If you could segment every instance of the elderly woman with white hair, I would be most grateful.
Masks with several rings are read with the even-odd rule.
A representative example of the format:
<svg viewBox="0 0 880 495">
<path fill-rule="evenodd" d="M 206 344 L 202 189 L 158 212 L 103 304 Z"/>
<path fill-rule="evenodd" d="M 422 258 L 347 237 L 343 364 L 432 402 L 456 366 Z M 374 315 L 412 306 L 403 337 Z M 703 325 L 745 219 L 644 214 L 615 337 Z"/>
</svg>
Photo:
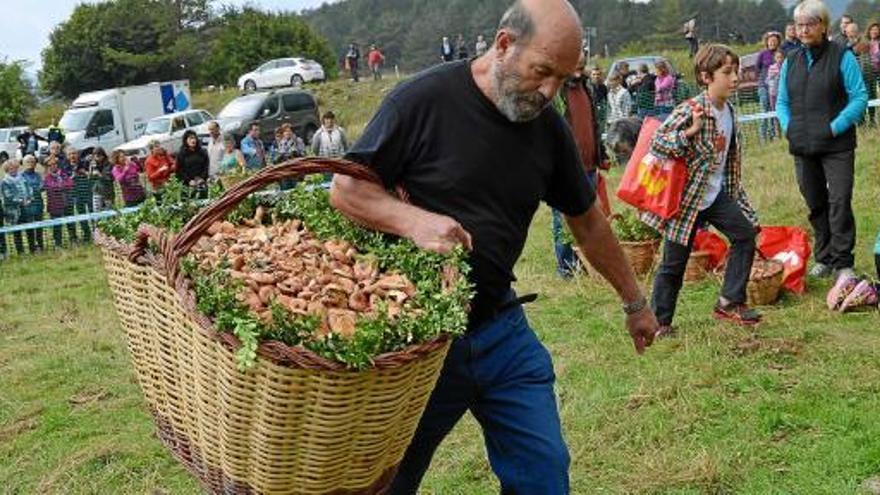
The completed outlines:
<svg viewBox="0 0 880 495">
<path fill-rule="evenodd" d="M 857 124 L 864 114 L 867 103 L 867 92 L 858 63 L 852 52 L 838 44 L 829 42 L 829 10 L 820 0 L 805 0 L 794 9 L 794 17 L 797 34 L 803 45 L 788 56 L 781 69 L 777 107 L 779 123 L 789 143 L 789 151 L 793 155 L 799 188 L 809 210 L 809 219 L 814 231 L 814 255 L 816 263 L 809 274 L 822 277 L 852 274 L 856 233 L 852 204 Z"/>
<path fill-rule="evenodd" d="M 16 160 L 8 160 L 3 165 L 3 170 L 5 174 L 0 182 L 0 198 L 2 198 L 3 208 L 2 207 L 3 219 L 7 225 L 16 225 L 21 222 L 23 211 L 25 207 L 30 201 L 30 194 L 28 190 L 27 185 L 19 173 L 20 163 Z M 15 231 L 13 235 L 15 248 L 19 255 L 24 254 L 24 249 L 21 231 Z"/>
</svg>

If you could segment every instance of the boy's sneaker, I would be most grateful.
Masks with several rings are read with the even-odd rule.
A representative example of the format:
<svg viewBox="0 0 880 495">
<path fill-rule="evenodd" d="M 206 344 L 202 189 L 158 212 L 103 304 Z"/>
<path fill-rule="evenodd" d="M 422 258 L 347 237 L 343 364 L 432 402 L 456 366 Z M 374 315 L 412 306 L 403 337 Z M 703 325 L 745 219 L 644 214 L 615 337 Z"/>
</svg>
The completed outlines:
<svg viewBox="0 0 880 495">
<path fill-rule="evenodd" d="M 716 320 L 730 321 L 737 324 L 745 326 L 750 326 L 755 325 L 761 322 L 762 317 L 760 313 L 744 304 L 731 303 L 727 304 L 723 304 L 719 301 L 714 308 L 713 315 Z"/>
<path fill-rule="evenodd" d="M 861 308 L 878 306 L 878 294 L 876 289 L 869 280 L 862 280 L 852 290 L 841 304 L 838 309 L 841 313 L 851 310 L 855 310 Z"/>
<path fill-rule="evenodd" d="M 859 283 L 859 279 L 853 275 L 851 277 L 848 273 L 843 273 L 839 276 L 838 276 L 834 285 L 829 291 L 826 297 L 826 304 L 830 311 L 838 310 L 840 306 L 847 297 Z"/>
<path fill-rule="evenodd" d="M 831 276 L 833 271 L 831 266 L 821 263 L 816 263 L 813 267 L 809 272 L 810 276 L 821 278 L 825 278 Z"/>
</svg>

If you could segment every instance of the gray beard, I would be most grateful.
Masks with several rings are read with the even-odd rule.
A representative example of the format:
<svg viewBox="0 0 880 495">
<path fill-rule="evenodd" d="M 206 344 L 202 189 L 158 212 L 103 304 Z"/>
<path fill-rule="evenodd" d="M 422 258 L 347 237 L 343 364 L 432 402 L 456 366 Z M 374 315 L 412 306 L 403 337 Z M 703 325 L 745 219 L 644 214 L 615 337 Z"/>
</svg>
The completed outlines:
<svg viewBox="0 0 880 495">
<path fill-rule="evenodd" d="M 531 121 L 538 117 L 550 102 L 539 92 L 523 93 L 516 90 L 521 80 L 521 76 L 514 71 L 507 73 L 502 69 L 499 62 L 494 61 L 492 67 L 492 84 L 495 95 L 495 104 L 499 111 L 509 120 L 516 123 Z"/>
</svg>

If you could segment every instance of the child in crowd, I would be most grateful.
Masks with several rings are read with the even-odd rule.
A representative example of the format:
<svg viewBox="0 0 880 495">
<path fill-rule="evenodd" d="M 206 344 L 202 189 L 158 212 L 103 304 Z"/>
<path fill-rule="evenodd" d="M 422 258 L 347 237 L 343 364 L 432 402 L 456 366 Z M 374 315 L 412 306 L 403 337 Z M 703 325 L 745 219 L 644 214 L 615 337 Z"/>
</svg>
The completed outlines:
<svg viewBox="0 0 880 495">
<path fill-rule="evenodd" d="M 72 177 L 66 175 L 58 168 L 58 158 L 55 156 L 50 156 L 45 160 L 46 174 L 44 180 L 44 184 L 47 195 L 47 211 L 52 219 L 56 219 L 64 217 L 69 203 L 73 187 L 73 181 Z M 55 247 L 59 249 L 62 245 L 62 228 L 60 224 L 53 226 L 53 238 Z M 75 232 L 73 230 L 70 241 L 76 242 Z M 68 227 L 73 227 L 73 224 L 68 224 Z"/>
<path fill-rule="evenodd" d="M 26 183 L 31 196 L 30 202 L 24 208 L 24 216 L 23 223 L 29 223 L 42 221 L 44 217 L 44 212 L 45 206 L 43 198 L 44 185 L 42 176 L 36 170 L 36 159 L 31 155 L 26 155 L 23 159 L 24 170 L 21 174 L 23 179 Z M 44 250 L 44 238 L 42 229 L 28 229 L 26 233 L 29 249 L 31 253 L 39 252 Z"/>
<path fill-rule="evenodd" d="M 785 59 L 785 55 L 781 50 L 777 50 L 774 54 L 774 62 L 768 67 L 767 72 L 766 81 L 768 89 L 768 93 L 770 108 L 771 111 L 775 111 L 779 87 L 780 74 L 782 65 Z"/>
<path fill-rule="evenodd" d="M 95 147 L 92 153 L 92 158 L 90 166 L 90 175 L 93 181 L 93 210 L 96 212 L 113 209 L 115 201 L 115 192 L 114 179 L 112 173 L 113 164 L 111 163 L 105 150 L 100 147 Z"/>
<path fill-rule="evenodd" d="M 122 151 L 117 150 L 112 153 L 111 160 L 114 164 L 112 170 L 112 174 L 116 182 L 120 184 L 124 203 L 127 208 L 141 204 L 145 199 L 145 191 L 140 181 L 140 167 L 136 162 L 129 160 Z"/>
<path fill-rule="evenodd" d="M 21 223 L 24 216 L 23 211 L 30 201 L 30 194 L 25 181 L 19 173 L 19 162 L 15 160 L 9 160 L 4 163 L 3 167 L 5 174 L 0 183 L 0 198 L 2 196 L 4 220 L 6 224 L 11 226 Z M 20 255 L 24 254 L 24 249 L 21 231 L 17 231 L 12 234 L 16 251 Z"/>
<path fill-rule="evenodd" d="M 737 141 L 734 110 L 728 100 L 735 90 L 738 80 L 739 58 L 729 47 L 718 44 L 709 44 L 700 49 L 694 59 L 696 80 L 705 89 L 702 93 L 678 106 L 655 133 L 651 148 L 652 153 L 662 158 L 684 158 L 688 169 L 688 177 L 677 215 L 667 220 L 649 213 L 643 213 L 643 220 L 664 235 L 664 245 L 662 261 L 654 280 L 652 306 L 660 324 L 658 336 L 672 334 L 672 323 L 678 297 L 697 228 L 707 223 L 717 228 L 732 243 L 721 293 L 713 312 L 715 318 L 745 325 L 753 325 L 761 322 L 761 315 L 746 305 L 746 289 L 755 253 L 758 220 L 743 188 L 741 164 L 741 143 Z"/>
</svg>

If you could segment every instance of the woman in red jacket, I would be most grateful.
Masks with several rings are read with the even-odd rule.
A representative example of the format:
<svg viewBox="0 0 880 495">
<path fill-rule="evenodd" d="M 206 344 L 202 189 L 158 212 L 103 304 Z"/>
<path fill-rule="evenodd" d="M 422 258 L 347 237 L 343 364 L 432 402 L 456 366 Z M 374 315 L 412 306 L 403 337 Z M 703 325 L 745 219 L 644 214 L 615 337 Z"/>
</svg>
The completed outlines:
<svg viewBox="0 0 880 495">
<path fill-rule="evenodd" d="M 149 143 L 150 154 L 145 161 L 145 169 L 148 180 L 154 193 L 158 193 L 176 169 L 176 164 L 173 158 L 158 141 L 154 140 Z"/>
</svg>

